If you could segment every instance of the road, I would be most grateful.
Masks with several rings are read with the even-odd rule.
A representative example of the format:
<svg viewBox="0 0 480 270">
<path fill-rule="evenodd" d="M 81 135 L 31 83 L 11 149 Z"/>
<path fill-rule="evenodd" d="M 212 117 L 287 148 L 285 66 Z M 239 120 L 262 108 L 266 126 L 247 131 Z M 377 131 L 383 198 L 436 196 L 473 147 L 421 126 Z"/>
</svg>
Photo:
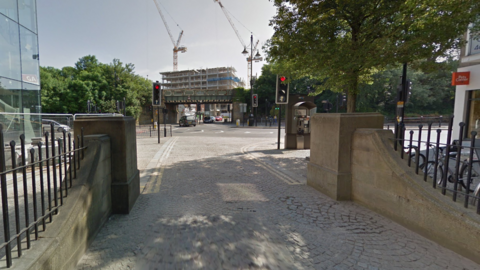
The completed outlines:
<svg viewBox="0 0 480 270">
<path fill-rule="evenodd" d="M 113 215 L 99 233 L 79 263 L 76 269 L 302 269 L 480 269 L 479 265 L 418 235 L 395 223 L 352 202 L 337 202 L 306 185 L 306 157 L 310 155 L 310 150 L 277 150 L 277 138 L 276 129 L 252 128 L 237 128 L 223 124 L 215 123 L 182 128 L 174 127 L 173 137 L 162 138 L 160 145 L 155 138 L 137 138 L 138 167 L 141 172 L 141 194 L 129 215 Z"/>
</svg>

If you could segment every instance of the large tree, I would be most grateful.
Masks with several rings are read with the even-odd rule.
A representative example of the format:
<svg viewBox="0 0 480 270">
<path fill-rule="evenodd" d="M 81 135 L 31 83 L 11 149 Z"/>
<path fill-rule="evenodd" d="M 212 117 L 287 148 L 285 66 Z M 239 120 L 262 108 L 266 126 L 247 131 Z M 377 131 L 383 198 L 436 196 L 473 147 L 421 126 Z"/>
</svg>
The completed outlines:
<svg viewBox="0 0 480 270">
<path fill-rule="evenodd" d="M 142 107 L 151 103 L 151 81 L 135 74 L 133 64 L 123 64 L 119 59 L 114 59 L 112 63 L 108 64 L 99 63 L 95 56 L 88 55 L 79 59 L 77 63 L 72 67 L 65 67 L 61 70 L 51 67 L 41 67 L 40 73 L 41 77 L 42 105 L 43 112 L 62 113 L 82 113 L 87 112 L 87 100 L 93 102 L 101 112 L 112 113 L 117 111 L 116 104 L 116 100 L 126 100 L 126 114 L 138 117 L 141 111 Z"/>
<path fill-rule="evenodd" d="M 430 59 L 422 64 L 431 64 L 462 44 L 460 38 L 470 23 L 474 22 L 480 11 L 480 1 L 476 0 L 309 0 L 272 0 L 277 8 L 277 14 L 271 21 L 270 25 L 274 27 L 275 33 L 266 45 L 269 61 L 278 63 L 276 72 L 281 72 L 295 78 L 314 76 L 325 82 L 315 89 L 319 92 L 326 89 L 337 91 L 348 91 L 347 112 L 354 112 L 360 83 L 371 81 L 373 74 L 389 65 L 399 63 L 411 63 L 423 59 Z"/>
</svg>

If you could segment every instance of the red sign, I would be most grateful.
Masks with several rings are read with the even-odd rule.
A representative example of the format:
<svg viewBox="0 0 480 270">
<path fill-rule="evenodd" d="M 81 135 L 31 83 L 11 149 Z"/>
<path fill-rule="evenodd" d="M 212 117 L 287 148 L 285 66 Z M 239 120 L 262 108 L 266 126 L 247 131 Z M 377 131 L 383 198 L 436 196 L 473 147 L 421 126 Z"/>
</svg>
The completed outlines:
<svg viewBox="0 0 480 270">
<path fill-rule="evenodd" d="M 452 77 L 452 84 L 453 86 L 458 85 L 469 85 L 470 76 L 470 72 L 453 72 Z"/>
<path fill-rule="evenodd" d="M 25 82 L 37 84 L 39 84 L 39 83 L 38 79 L 36 75 L 28 74 L 22 74 L 22 80 Z"/>
</svg>

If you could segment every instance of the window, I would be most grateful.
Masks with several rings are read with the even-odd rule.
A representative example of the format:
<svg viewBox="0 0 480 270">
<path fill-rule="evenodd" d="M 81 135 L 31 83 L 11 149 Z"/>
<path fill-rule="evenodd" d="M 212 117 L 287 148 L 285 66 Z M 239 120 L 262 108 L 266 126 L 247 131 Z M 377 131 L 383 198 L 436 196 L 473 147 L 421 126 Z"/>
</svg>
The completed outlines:
<svg viewBox="0 0 480 270">
<path fill-rule="evenodd" d="M 477 91 L 471 91 L 471 97 L 469 100 L 469 109 L 467 134 L 465 134 L 467 138 L 471 138 L 471 132 L 476 131 L 479 135 L 480 133 L 480 90 L 475 90 Z"/>
<path fill-rule="evenodd" d="M 20 27 L 21 49 L 22 73 L 22 81 L 34 84 L 39 84 L 39 56 L 38 52 L 37 35 L 23 27 Z"/>
<path fill-rule="evenodd" d="M 0 13 L 6 16 L 15 21 L 18 21 L 17 14 L 17 0 L 1 0 L 0 3 Z"/>
<path fill-rule="evenodd" d="M 1 14 L 0 15 L 0 77 L 6 77 L 10 79 L 21 80 L 20 53 L 18 25 L 10 19 Z"/>
<path fill-rule="evenodd" d="M 20 112 L 21 106 L 21 83 L 18 81 L 8 79 L 0 77 L 0 112 Z"/>
<path fill-rule="evenodd" d="M 36 10 L 36 5 L 35 0 L 18 0 L 19 19 L 19 23 L 28 29 L 35 33 L 37 33 Z"/>
</svg>

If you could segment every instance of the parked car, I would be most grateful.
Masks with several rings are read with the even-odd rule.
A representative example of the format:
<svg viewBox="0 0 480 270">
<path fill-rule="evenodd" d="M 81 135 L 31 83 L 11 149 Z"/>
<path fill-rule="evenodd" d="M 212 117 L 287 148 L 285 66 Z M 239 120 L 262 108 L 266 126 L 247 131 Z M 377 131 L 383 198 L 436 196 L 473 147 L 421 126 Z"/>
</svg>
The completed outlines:
<svg viewBox="0 0 480 270">
<path fill-rule="evenodd" d="M 215 121 L 223 121 L 223 117 L 221 116 L 216 116 Z"/>
<path fill-rule="evenodd" d="M 204 117 L 204 118 L 203 122 L 206 123 L 213 123 L 214 121 L 215 120 L 211 117 L 208 116 Z"/>
<path fill-rule="evenodd" d="M 58 132 L 62 132 L 64 128 L 65 132 L 69 132 L 71 128 L 67 125 L 61 124 L 54 120 L 48 119 L 42 119 L 42 129 L 44 129 L 46 131 L 50 131 L 50 126 L 52 122 L 54 126 L 54 130 Z"/>
<path fill-rule="evenodd" d="M 182 116 L 179 121 L 179 126 L 189 126 L 191 125 L 196 126 L 196 120 L 195 116 L 191 115 L 189 116 Z"/>
</svg>

